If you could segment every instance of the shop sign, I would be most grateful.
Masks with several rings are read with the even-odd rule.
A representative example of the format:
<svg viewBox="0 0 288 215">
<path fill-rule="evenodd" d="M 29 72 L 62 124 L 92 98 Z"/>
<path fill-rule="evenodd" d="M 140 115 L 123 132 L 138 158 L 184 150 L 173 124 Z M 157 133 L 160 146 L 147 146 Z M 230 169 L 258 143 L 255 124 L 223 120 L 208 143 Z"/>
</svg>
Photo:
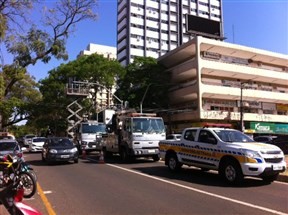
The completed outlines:
<svg viewBox="0 0 288 215">
<path fill-rule="evenodd" d="M 288 124 L 275 124 L 275 133 L 282 134 L 288 134 Z"/>
<path fill-rule="evenodd" d="M 286 104 L 276 104 L 277 110 L 284 111 L 288 111 L 288 105 Z"/>
<path fill-rule="evenodd" d="M 257 122 L 251 122 L 250 125 L 250 129 L 256 130 L 255 131 L 255 133 L 274 133 L 275 129 L 275 124 L 271 123 Z"/>
</svg>

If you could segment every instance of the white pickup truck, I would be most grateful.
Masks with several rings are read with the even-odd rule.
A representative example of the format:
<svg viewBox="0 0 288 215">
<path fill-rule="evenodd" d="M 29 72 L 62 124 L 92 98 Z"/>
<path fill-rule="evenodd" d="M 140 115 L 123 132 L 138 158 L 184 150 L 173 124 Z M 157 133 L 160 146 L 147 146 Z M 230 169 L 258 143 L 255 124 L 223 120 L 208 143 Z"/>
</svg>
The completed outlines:
<svg viewBox="0 0 288 215">
<path fill-rule="evenodd" d="M 212 170 L 216 170 L 229 184 L 238 184 L 242 182 L 245 176 L 253 176 L 262 178 L 265 181 L 269 183 L 277 179 L 280 172 L 284 172 L 286 168 L 285 156 L 281 149 L 274 145 L 263 143 L 255 142 L 248 136 L 237 130 L 224 128 L 208 127 L 187 128 L 182 132 L 182 136 L 180 140 L 163 140 L 159 142 L 160 156 L 171 171 L 176 171 L 180 169 L 183 164 L 200 168 L 205 171 Z"/>
</svg>

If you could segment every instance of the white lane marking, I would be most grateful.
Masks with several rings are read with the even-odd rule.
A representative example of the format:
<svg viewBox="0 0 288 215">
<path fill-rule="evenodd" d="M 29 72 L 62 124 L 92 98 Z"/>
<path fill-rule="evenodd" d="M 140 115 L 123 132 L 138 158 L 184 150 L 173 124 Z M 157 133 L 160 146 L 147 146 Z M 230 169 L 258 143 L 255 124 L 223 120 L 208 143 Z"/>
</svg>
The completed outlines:
<svg viewBox="0 0 288 215">
<path fill-rule="evenodd" d="M 51 194 L 53 192 L 51 191 L 43 191 L 44 194 Z"/>
<path fill-rule="evenodd" d="M 278 211 L 260 206 L 237 200 L 231 199 L 227 197 L 208 192 L 194 188 L 179 184 L 156 177 L 135 171 L 111 164 L 107 164 L 106 162 L 106 165 L 113 167 L 129 172 L 133 173 L 150 178 L 169 184 L 183 188 L 207 195 L 221 199 L 235 203 L 258 209 L 261 210 L 275 214 L 282 215 L 288 215 L 288 214 L 280 211 Z"/>
</svg>

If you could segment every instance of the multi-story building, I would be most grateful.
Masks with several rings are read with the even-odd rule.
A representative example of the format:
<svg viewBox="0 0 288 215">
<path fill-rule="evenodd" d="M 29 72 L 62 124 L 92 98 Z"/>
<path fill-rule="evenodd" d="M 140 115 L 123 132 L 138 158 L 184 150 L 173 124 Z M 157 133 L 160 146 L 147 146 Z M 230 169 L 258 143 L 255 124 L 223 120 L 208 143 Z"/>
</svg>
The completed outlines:
<svg viewBox="0 0 288 215">
<path fill-rule="evenodd" d="M 170 112 L 169 119 L 175 131 L 179 131 L 186 127 L 196 126 L 200 126 L 206 123 L 219 124 L 230 124 L 235 128 L 241 128 L 245 127 L 246 132 L 288 134 L 288 56 L 283 54 L 252 48 L 197 36 L 193 39 L 158 59 L 159 62 L 167 67 L 172 76 L 171 82 L 175 83 L 175 87 L 171 87 L 169 96 L 170 104 L 174 111 Z"/>
<path fill-rule="evenodd" d="M 219 23 L 220 29 L 219 39 L 223 36 L 222 23 L 223 18 L 222 13 L 222 0 L 118 0 L 117 29 L 117 58 L 120 63 L 125 66 L 132 62 L 135 56 L 148 57 L 152 57 L 157 58 L 172 50 L 193 38 L 193 35 L 189 34 L 187 28 L 187 14 L 202 18 L 206 20 L 212 20 Z M 209 29 L 211 26 L 205 26 Z"/>
<path fill-rule="evenodd" d="M 111 59 L 116 59 L 117 57 L 116 53 L 117 53 L 116 47 L 103 45 L 95 44 L 91 43 L 87 46 L 86 50 L 81 51 L 78 55 L 77 58 L 83 55 L 90 55 L 96 53 L 100 55 L 102 55 L 106 58 Z"/>
</svg>

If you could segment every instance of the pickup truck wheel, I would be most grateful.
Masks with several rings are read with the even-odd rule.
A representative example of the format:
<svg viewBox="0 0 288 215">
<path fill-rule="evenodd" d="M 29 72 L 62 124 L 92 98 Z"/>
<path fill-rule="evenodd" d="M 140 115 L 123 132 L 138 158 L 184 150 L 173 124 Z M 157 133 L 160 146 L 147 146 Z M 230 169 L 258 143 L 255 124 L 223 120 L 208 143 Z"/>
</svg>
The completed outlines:
<svg viewBox="0 0 288 215">
<path fill-rule="evenodd" d="M 279 173 L 278 173 L 274 175 L 264 176 L 262 177 L 263 181 L 267 183 L 270 183 L 276 180 L 277 180 Z"/>
<path fill-rule="evenodd" d="M 243 181 L 244 177 L 240 166 L 236 161 L 232 160 L 227 160 L 221 165 L 220 170 L 220 174 L 224 179 L 224 180 L 230 184 L 239 184 Z"/>
<path fill-rule="evenodd" d="M 169 170 L 172 172 L 174 172 L 179 171 L 182 165 L 179 162 L 177 158 L 176 154 L 169 154 L 167 160 L 169 162 L 167 162 Z"/>
</svg>

